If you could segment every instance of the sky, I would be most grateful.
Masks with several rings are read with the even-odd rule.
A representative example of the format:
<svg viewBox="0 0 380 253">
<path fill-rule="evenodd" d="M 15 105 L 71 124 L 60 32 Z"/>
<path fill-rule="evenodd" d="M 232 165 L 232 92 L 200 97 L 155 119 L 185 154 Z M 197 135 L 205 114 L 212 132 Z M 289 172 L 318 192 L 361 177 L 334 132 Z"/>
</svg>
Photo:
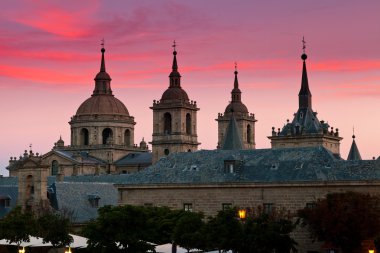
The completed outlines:
<svg viewBox="0 0 380 253">
<path fill-rule="evenodd" d="M 182 86 L 200 108 L 198 112 L 198 141 L 202 143 L 199 149 L 215 149 L 217 144 L 217 116 L 229 103 L 234 77 L 234 62 L 237 62 L 239 83 L 243 102 L 256 117 L 256 148 L 270 148 L 269 136 L 273 127 L 282 127 L 298 108 L 298 94 L 301 83 L 302 59 L 302 37 L 305 36 L 309 84 L 313 97 L 313 109 L 318 112 L 318 119 L 326 121 L 341 133 L 341 157 L 346 158 L 352 142 L 353 127 L 356 135 L 356 142 L 364 160 L 380 156 L 380 14 L 380 1 L 376 0 L 302 0 L 277 1 L 187 0 L 180 1 L 128 0 L 89 0 L 73 1 L 3 0 L 0 18 L 0 123 L 0 174 L 9 175 L 5 169 L 11 156 L 18 156 L 31 146 L 34 152 L 44 153 L 49 152 L 61 135 L 66 145 L 70 144 L 70 127 L 68 123 L 82 102 L 91 96 L 94 86 L 94 78 L 100 68 L 101 40 L 105 40 L 107 72 L 111 75 L 114 95 L 126 105 L 131 115 L 135 117 L 135 143 L 143 139 L 151 141 L 153 112 L 149 109 L 154 100 L 158 100 L 169 84 L 169 76 L 171 69 L 173 39 L 177 42 L 179 72 L 182 76 Z"/>
</svg>

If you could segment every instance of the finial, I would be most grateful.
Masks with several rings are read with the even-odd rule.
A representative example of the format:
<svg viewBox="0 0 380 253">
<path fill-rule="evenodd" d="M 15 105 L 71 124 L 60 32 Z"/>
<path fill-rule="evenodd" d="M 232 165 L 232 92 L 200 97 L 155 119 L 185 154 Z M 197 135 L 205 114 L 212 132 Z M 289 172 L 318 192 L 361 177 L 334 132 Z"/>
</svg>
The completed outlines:
<svg viewBox="0 0 380 253">
<path fill-rule="evenodd" d="M 238 74 L 237 69 L 237 62 L 236 61 L 234 62 L 235 66 L 235 73 L 234 71 L 235 75 Z"/>
<path fill-rule="evenodd" d="M 353 133 L 352 138 L 355 139 L 355 132 L 354 134 L 355 130 L 354 132 L 354 125 L 353 128 Z"/>
<path fill-rule="evenodd" d="M 307 58 L 307 56 L 305 52 L 306 46 L 306 42 L 304 38 L 304 35 L 302 41 L 303 46 L 302 49 L 303 49 L 303 53 L 301 57 L 301 59 L 305 61 Z"/>
<path fill-rule="evenodd" d="M 173 54 L 176 55 L 177 54 L 176 49 L 176 45 L 177 47 L 176 42 L 174 39 L 173 43 L 172 48 L 173 46 Z"/>
<path fill-rule="evenodd" d="M 104 37 L 101 41 L 101 45 L 102 47 L 101 51 L 104 52 L 105 51 L 104 44 L 105 46 L 105 42 Z"/>
<path fill-rule="evenodd" d="M 30 151 L 32 151 L 32 144 L 29 145 Z"/>
</svg>

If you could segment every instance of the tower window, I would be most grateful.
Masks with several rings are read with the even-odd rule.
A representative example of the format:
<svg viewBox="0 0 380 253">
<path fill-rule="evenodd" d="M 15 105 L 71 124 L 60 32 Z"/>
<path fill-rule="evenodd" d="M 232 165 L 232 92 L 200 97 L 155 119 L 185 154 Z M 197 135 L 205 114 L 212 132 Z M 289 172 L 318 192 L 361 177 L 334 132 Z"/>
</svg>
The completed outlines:
<svg viewBox="0 0 380 253">
<path fill-rule="evenodd" d="M 191 134 L 191 117 L 190 113 L 187 113 L 186 116 L 186 134 Z"/>
<path fill-rule="evenodd" d="M 31 199 L 29 198 L 33 197 L 34 193 L 34 182 L 33 177 L 32 175 L 28 175 L 26 178 L 26 192 L 25 190 L 26 196 L 26 200 Z"/>
<path fill-rule="evenodd" d="M 251 133 L 252 135 L 251 131 L 252 133 L 251 126 L 249 125 L 247 125 L 247 143 L 251 143 L 252 142 L 251 137 Z"/>
<path fill-rule="evenodd" d="M 58 172 L 59 164 L 57 160 L 53 160 L 52 162 L 51 169 L 51 175 L 53 176 L 58 174 Z"/>
<path fill-rule="evenodd" d="M 170 134 L 172 131 L 172 119 L 171 114 L 167 112 L 167 113 L 164 114 L 164 133 L 166 134 Z"/>
<path fill-rule="evenodd" d="M 129 129 L 125 130 L 124 141 L 124 142 L 126 146 L 131 146 L 131 132 Z"/>
<path fill-rule="evenodd" d="M 103 145 L 108 144 L 112 144 L 113 140 L 113 134 L 111 129 L 109 128 L 105 128 L 102 133 L 103 140 L 102 143 Z"/>
<path fill-rule="evenodd" d="M 84 128 L 82 128 L 80 134 L 81 143 L 79 144 L 84 145 L 89 145 L 89 133 L 88 129 Z"/>
</svg>

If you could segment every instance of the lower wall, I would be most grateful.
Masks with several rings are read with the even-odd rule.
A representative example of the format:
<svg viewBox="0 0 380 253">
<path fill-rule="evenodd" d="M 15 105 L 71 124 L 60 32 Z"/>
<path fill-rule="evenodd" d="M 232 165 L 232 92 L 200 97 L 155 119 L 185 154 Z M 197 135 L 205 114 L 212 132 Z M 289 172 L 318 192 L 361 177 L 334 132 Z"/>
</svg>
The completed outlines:
<svg viewBox="0 0 380 253">
<path fill-rule="evenodd" d="M 277 209 L 284 209 L 294 214 L 300 209 L 304 208 L 307 203 L 312 203 L 323 197 L 328 193 L 337 192 L 357 191 L 365 193 L 376 194 L 380 194 L 380 182 L 307 182 L 292 184 L 227 184 L 205 185 L 190 185 L 183 184 L 179 185 L 171 184 L 166 185 L 134 186 L 118 185 L 119 197 L 119 204 L 142 205 L 167 206 L 174 209 L 183 209 L 185 204 L 192 204 L 192 211 L 201 211 L 207 216 L 214 215 L 222 209 L 223 204 L 230 204 L 244 208 L 253 208 L 265 204 L 272 204 Z M 321 249 L 321 244 L 312 242 L 305 228 L 297 228 L 293 236 L 299 245 L 298 249 L 300 253 L 311 251 L 325 252 Z"/>
</svg>

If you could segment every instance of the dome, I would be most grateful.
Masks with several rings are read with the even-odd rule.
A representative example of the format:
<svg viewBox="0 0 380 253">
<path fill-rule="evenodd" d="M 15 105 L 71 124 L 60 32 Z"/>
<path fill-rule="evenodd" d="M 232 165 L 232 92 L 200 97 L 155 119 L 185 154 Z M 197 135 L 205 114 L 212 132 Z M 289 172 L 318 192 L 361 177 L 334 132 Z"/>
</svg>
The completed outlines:
<svg viewBox="0 0 380 253">
<path fill-rule="evenodd" d="M 117 115 L 122 115 L 129 116 L 129 113 L 125 105 L 119 100 L 112 95 L 97 95 L 89 98 L 80 105 L 76 113 L 77 116 L 82 115 L 104 114 Z"/>
<path fill-rule="evenodd" d="M 231 102 L 226 108 L 225 110 L 225 114 L 232 113 L 230 112 L 239 113 L 248 113 L 248 109 L 247 108 L 243 103 L 239 102 Z"/>
<path fill-rule="evenodd" d="M 163 94 L 161 100 L 172 100 L 176 99 L 189 101 L 189 98 L 185 90 L 184 90 L 180 87 L 169 87 Z"/>
</svg>

